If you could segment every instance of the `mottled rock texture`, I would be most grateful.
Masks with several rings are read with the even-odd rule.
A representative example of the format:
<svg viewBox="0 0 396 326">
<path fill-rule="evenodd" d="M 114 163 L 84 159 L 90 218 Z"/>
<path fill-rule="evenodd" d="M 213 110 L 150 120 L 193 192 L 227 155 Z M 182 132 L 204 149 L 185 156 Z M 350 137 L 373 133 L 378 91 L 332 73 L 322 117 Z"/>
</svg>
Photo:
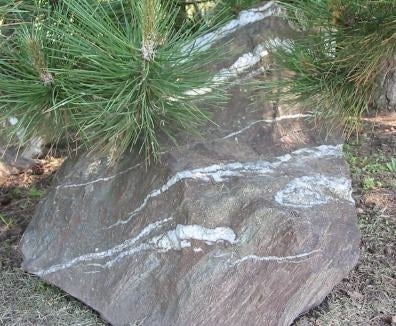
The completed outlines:
<svg viewBox="0 0 396 326">
<path fill-rule="evenodd" d="M 322 138 L 318 130 L 312 127 L 297 110 L 287 111 L 264 101 L 258 91 L 253 98 L 249 88 L 237 84 L 231 90 L 231 100 L 214 114 L 215 124 L 202 127 L 202 137 L 180 136 L 180 147 L 166 146 L 161 163 L 147 169 L 139 156 L 130 154 L 116 165 L 109 167 L 106 158 L 83 156 L 66 161 L 57 175 L 54 187 L 41 202 L 21 242 L 24 259 L 23 268 L 58 286 L 95 309 L 112 325 L 190 325 L 290 325 L 295 318 L 321 302 L 337 282 L 347 275 L 358 259 L 359 237 L 348 169 L 342 155 L 341 141 L 337 136 Z M 259 45 L 267 38 L 283 31 L 281 21 L 268 15 L 268 11 L 256 10 L 263 17 L 246 25 L 235 23 L 234 27 L 220 42 L 227 42 L 230 52 L 217 67 L 221 79 L 226 71 L 230 78 L 246 76 L 257 69 L 265 50 Z M 242 61 L 255 67 L 241 67 Z"/>
<path fill-rule="evenodd" d="M 0 136 L 0 184 L 6 181 L 9 176 L 13 174 L 18 174 L 33 168 L 39 163 L 35 160 L 42 152 L 42 148 L 45 142 L 40 138 L 36 138 L 31 140 L 25 148 L 19 148 L 16 146 L 9 146 L 5 140 Z"/>
<path fill-rule="evenodd" d="M 389 58 L 383 65 L 384 67 L 383 69 L 385 73 L 382 74 L 380 79 L 378 83 L 378 94 L 374 97 L 376 98 L 375 102 L 378 108 L 382 109 L 387 109 L 391 111 L 396 111 L 396 55 L 394 55 L 393 58 Z"/>
<path fill-rule="evenodd" d="M 5 163 L 4 161 L 0 160 L 0 183 L 6 182 L 4 181 L 12 174 L 17 172 L 15 171 L 13 171 L 12 167 Z"/>
<path fill-rule="evenodd" d="M 394 63 L 393 68 L 388 74 L 385 78 L 385 82 L 384 83 L 385 87 L 384 88 L 385 104 L 388 109 L 395 111 L 396 109 L 396 59 L 392 62 Z"/>
<path fill-rule="evenodd" d="M 18 158 L 17 151 L 7 148 L 7 146 L 1 145 L 5 143 L 0 140 L 0 184 L 6 181 L 9 176 L 13 174 L 19 174 L 23 169 L 22 167 L 25 162 L 24 158 Z"/>
</svg>

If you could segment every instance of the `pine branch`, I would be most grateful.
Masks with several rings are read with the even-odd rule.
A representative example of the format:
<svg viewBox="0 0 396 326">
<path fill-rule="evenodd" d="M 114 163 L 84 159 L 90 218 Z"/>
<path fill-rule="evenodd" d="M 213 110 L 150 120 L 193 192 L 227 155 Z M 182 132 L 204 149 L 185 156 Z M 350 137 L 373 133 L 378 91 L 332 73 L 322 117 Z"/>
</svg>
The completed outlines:
<svg viewBox="0 0 396 326">
<path fill-rule="evenodd" d="M 56 5 L 47 10 L 38 23 L 23 25 L 15 30 L 13 37 L 8 42 L 0 63 L 0 87 L 2 94 L 0 98 L 1 119 L 5 120 L 12 116 L 18 118 L 18 125 L 8 133 L 15 140 L 19 139 L 17 130 L 24 130 L 22 142 L 26 142 L 38 133 L 45 132 L 48 139 L 58 140 L 66 138 L 70 143 L 79 140 L 81 146 L 91 151 L 99 151 L 111 156 L 113 160 L 119 159 L 125 152 L 136 151 L 143 154 L 149 160 L 158 160 L 161 144 L 159 139 L 166 136 L 174 140 L 179 130 L 194 131 L 200 124 L 209 119 L 209 112 L 199 109 L 199 102 L 216 103 L 224 96 L 213 82 L 213 73 L 205 69 L 215 58 L 216 50 L 202 51 L 198 48 L 192 48 L 188 54 L 185 49 L 196 38 L 207 32 L 202 25 L 192 26 L 184 23 L 176 28 L 178 10 L 176 5 L 157 0 L 116 0 L 109 2 L 86 0 L 62 0 L 51 4 Z M 212 86 L 213 92 L 197 97 L 191 90 Z"/>
</svg>

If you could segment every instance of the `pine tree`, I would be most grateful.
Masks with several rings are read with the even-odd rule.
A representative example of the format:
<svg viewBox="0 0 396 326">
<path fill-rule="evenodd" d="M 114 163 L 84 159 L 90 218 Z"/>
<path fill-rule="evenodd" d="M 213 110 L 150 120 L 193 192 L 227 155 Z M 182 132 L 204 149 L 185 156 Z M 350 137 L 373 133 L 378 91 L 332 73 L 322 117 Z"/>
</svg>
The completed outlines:
<svg viewBox="0 0 396 326">
<path fill-rule="evenodd" d="M 0 3 L 2 19 L 1 31 L 0 88 L 0 124 L 16 117 L 18 122 L 5 130 L 10 141 L 22 145 L 34 137 L 41 136 L 52 142 L 63 140 L 77 143 L 89 150 L 103 152 L 115 160 L 127 151 L 134 150 L 156 160 L 160 149 L 159 137 L 164 134 L 175 141 L 175 133 L 181 129 L 190 131 L 209 118 L 209 113 L 202 109 L 210 103 L 215 103 L 222 95 L 213 81 L 213 75 L 207 67 L 214 58 L 214 50 L 203 50 L 194 40 L 209 31 L 203 24 L 197 25 L 186 24 L 178 19 L 179 7 L 173 2 L 154 0 L 110 0 L 106 1 L 90 0 L 63 0 L 59 1 L 16 1 L 6 4 Z M 192 90 L 204 87 L 213 90 L 198 97 Z"/>
<path fill-rule="evenodd" d="M 329 129 L 343 125 L 347 135 L 360 128 L 362 115 L 376 109 L 376 97 L 383 87 L 381 81 L 396 69 L 396 2 L 392 0 L 373 1 L 369 0 L 294 0 L 292 1 L 279 1 L 285 10 L 286 17 L 299 33 L 289 42 L 272 44 L 272 55 L 278 68 L 289 71 L 288 77 L 271 84 L 264 85 L 271 91 L 276 90 L 276 96 L 284 101 L 301 104 L 310 110 L 314 117 L 326 123 L 325 127 Z"/>
</svg>

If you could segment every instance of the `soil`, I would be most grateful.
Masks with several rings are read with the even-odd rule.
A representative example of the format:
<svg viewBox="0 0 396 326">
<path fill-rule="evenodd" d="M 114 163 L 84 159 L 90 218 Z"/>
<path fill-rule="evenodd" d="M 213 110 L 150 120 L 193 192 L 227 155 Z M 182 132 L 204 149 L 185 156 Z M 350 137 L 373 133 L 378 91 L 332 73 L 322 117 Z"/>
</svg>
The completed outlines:
<svg viewBox="0 0 396 326">
<path fill-rule="evenodd" d="M 358 140 L 352 138 L 345 146 L 345 154 L 350 164 L 353 181 L 354 197 L 356 201 L 360 229 L 362 233 L 361 258 L 354 270 L 339 284 L 319 307 L 300 317 L 293 325 L 298 326 L 361 325 L 396 325 L 396 204 L 396 114 L 366 118 L 363 132 Z M 42 161 L 44 170 L 37 174 L 32 171 L 10 177 L 0 187 L 0 325 L 106 325 L 94 312 L 58 289 L 43 283 L 35 277 L 25 273 L 20 269 L 21 257 L 18 247 L 18 243 L 31 218 L 36 205 L 45 192 L 49 189 L 53 175 L 62 162 L 62 158 L 49 157 Z"/>
<path fill-rule="evenodd" d="M 62 158 L 49 157 L 41 161 L 42 165 L 39 173 L 33 170 L 23 173 L 11 176 L 0 185 L 0 240 L 1 244 L 0 249 L 0 266 L 13 267 L 19 267 L 21 262 L 21 257 L 17 247 L 20 239 L 31 218 L 36 205 L 42 196 L 50 186 L 52 177 L 63 161 Z"/>
</svg>

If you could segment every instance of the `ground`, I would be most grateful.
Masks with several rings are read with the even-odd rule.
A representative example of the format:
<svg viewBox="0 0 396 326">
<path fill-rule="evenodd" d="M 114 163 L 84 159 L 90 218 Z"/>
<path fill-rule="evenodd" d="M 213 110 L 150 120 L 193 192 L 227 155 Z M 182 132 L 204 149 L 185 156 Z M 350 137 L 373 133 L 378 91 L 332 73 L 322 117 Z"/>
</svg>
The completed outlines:
<svg viewBox="0 0 396 326">
<path fill-rule="evenodd" d="M 355 269 L 335 288 L 322 305 L 297 320 L 294 326 L 361 325 L 396 325 L 396 246 L 395 242 L 396 228 L 396 114 L 366 119 L 364 130 L 359 139 L 351 138 L 344 148 L 352 172 L 354 195 L 357 206 L 359 225 L 362 233 L 361 258 Z M 10 177 L 4 184 L 0 184 L 0 325 L 85 325 L 106 325 L 94 312 L 58 289 L 43 283 L 35 277 L 25 273 L 20 269 L 21 257 L 17 246 L 23 232 L 32 216 L 35 206 L 49 188 L 52 176 L 62 162 L 61 158 L 50 157 L 44 160 L 44 173 L 37 175 L 28 173 Z"/>
</svg>

